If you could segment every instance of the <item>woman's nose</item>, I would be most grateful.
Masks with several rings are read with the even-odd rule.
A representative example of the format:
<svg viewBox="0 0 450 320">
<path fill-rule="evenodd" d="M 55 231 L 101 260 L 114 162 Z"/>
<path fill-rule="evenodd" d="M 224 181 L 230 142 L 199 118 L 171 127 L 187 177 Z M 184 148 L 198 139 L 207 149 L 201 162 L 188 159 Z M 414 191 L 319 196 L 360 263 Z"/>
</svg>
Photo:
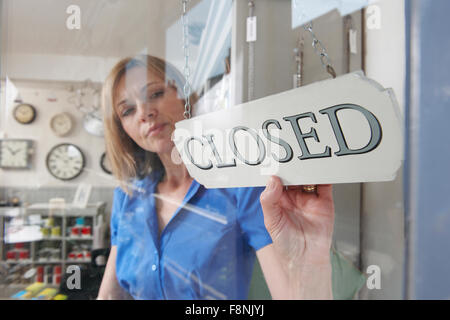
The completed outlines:
<svg viewBox="0 0 450 320">
<path fill-rule="evenodd" d="M 137 104 L 137 108 L 139 113 L 139 118 L 141 122 L 145 122 L 156 117 L 157 113 L 157 111 L 156 109 L 152 107 L 147 103 L 138 102 Z"/>
</svg>

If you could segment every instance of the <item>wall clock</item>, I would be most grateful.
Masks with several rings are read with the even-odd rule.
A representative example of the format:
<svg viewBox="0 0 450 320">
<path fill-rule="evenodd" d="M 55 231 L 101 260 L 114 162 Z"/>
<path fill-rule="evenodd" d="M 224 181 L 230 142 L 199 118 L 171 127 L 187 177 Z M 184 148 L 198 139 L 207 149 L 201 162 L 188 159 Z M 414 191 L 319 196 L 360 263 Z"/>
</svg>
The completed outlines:
<svg viewBox="0 0 450 320">
<path fill-rule="evenodd" d="M 32 105 L 28 104 L 18 104 L 13 110 L 13 116 L 16 121 L 22 124 L 29 124 L 33 122 L 35 120 L 37 112 L 35 108 Z"/>
<path fill-rule="evenodd" d="M 100 165 L 104 172 L 109 173 L 107 174 L 112 174 L 112 169 L 108 158 L 106 154 L 106 152 L 104 152 L 101 156 L 100 161 Z"/>
<path fill-rule="evenodd" d="M 47 156 L 46 161 L 47 168 L 50 173 L 56 178 L 62 180 L 71 180 L 75 178 L 80 175 L 84 168 L 85 164 L 85 159 L 84 155 L 80 149 L 76 145 L 67 143 L 63 143 L 55 146 L 50 151 Z"/>
<path fill-rule="evenodd" d="M 53 132 L 58 136 L 66 136 L 71 130 L 73 126 L 73 121 L 71 117 L 68 113 L 62 112 L 64 113 L 59 113 L 53 116 L 50 122 L 50 126 Z"/>
<path fill-rule="evenodd" d="M 8 169 L 29 169 L 31 166 L 31 158 L 33 141 L 24 139 L 2 139 L 0 142 L 0 167 Z"/>
<path fill-rule="evenodd" d="M 89 112 L 91 113 L 86 113 L 83 117 L 83 126 L 86 131 L 90 134 L 95 136 L 104 137 L 103 121 L 100 113 L 98 112 Z"/>
</svg>

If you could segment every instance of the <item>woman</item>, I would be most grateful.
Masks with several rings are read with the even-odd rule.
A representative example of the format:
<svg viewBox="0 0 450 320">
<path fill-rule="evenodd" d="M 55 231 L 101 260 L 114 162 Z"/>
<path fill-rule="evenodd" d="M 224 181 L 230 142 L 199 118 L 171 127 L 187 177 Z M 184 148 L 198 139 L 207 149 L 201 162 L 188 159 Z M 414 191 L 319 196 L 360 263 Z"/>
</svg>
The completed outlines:
<svg viewBox="0 0 450 320">
<path fill-rule="evenodd" d="M 255 257 L 258 259 L 273 299 L 332 299 L 330 252 L 334 220 L 334 208 L 330 184 L 319 186 L 316 194 L 306 194 L 298 187 L 283 188 L 280 178 L 272 177 L 265 188 L 238 188 L 206 189 L 190 177 L 184 164 L 171 160 L 176 153 L 171 137 L 176 122 L 184 119 L 184 101 L 179 93 L 184 84 L 183 77 L 170 65 L 157 57 L 143 56 L 121 60 L 112 70 L 103 86 L 103 107 L 107 150 L 115 176 L 122 184 L 115 189 L 111 220 L 111 251 L 98 295 L 98 299 L 121 299 L 129 294 L 136 299 L 246 299 Z"/>
</svg>

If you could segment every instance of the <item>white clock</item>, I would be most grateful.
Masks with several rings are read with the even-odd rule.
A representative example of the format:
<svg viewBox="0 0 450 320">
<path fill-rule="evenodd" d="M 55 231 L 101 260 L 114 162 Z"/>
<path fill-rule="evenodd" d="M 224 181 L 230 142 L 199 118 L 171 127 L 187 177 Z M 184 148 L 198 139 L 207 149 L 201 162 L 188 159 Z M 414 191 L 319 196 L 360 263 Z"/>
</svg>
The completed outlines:
<svg viewBox="0 0 450 320">
<path fill-rule="evenodd" d="M 32 141 L 23 139 L 4 139 L 0 141 L 0 167 L 8 169 L 30 169 L 31 165 Z"/>
<path fill-rule="evenodd" d="M 62 180 L 71 180 L 75 178 L 81 174 L 84 168 L 85 164 L 85 159 L 84 155 L 80 149 L 76 146 L 72 144 L 64 143 L 54 146 L 50 151 L 47 156 L 46 163 L 48 171 L 56 178 Z"/>
<path fill-rule="evenodd" d="M 64 112 L 63 113 L 59 113 L 52 117 L 52 118 L 50 122 L 50 126 L 53 132 L 58 136 L 66 136 L 71 130 L 73 126 L 73 121 L 71 117 L 68 113 Z"/>
<path fill-rule="evenodd" d="M 88 113 L 83 117 L 83 126 L 86 131 L 91 134 L 96 136 L 103 137 L 104 135 L 103 121 L 102 118 L 101 113 L 97 111 L 92 112 Z"/>
</svg>

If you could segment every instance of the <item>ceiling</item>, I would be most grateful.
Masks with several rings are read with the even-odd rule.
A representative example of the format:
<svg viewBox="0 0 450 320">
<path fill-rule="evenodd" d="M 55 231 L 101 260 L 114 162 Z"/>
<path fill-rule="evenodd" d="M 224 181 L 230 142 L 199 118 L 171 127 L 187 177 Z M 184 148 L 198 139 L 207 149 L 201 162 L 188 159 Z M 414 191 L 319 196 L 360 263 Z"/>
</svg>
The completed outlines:
<svg viewBox="0 0 450 320">
<path fill-rule="evenodd" d="M 181 0 L 34 0 L 3 0 L 2 27 L 2 47 L 9 54 L 37 54 L 108 57 L 121 57 L 144 51 L 157 55 L 163 56 L 165 48 L 165 30 L 181 17 L 182 9 Z M 66 26 L 66 21 L 71 15 L 65 12 L 70 5 L 76 5 L 80 8 L 81 28 L 77 30 L 69 30 Z M 195 6 L 201 0 L 190 0 L 189 8 Z"/>
</svg>

